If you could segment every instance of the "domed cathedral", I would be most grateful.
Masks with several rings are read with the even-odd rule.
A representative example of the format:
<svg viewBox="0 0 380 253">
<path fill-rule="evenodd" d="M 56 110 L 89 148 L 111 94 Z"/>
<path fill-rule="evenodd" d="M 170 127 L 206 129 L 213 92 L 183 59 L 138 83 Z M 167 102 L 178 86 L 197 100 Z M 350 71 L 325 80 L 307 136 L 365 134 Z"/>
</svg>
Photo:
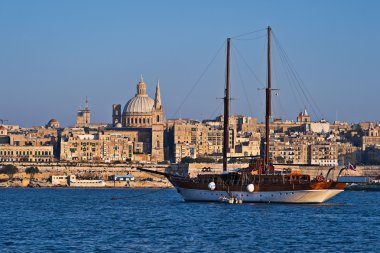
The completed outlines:
<svg viewBox="0 0 380 253">
<path fill-rule="evenodd" d="M 53 119 L 50 120 L 46 125 L 47 128 L 51 128 L 55 129 L 60 128 L 60 124 L 58 120 L 53 118 Z"/>
<path fill-rule="evenodd" d="M 152 99 L 147 93 L 147 88 L 142 76 L 137 86 L 137 94 L 126 103 L 122 112 L 120 104 L 115 104 L 111 107 L 113 111 L 112 115 L 113 127 L 126 128 L 130 130 L 141 131 L 151 130 L 150 147 L 152 161 L 164 161 L 164 112 L 161 98 L 159 81 L 157 82 L 155 94 L 155 99 Z"/>
</svg>

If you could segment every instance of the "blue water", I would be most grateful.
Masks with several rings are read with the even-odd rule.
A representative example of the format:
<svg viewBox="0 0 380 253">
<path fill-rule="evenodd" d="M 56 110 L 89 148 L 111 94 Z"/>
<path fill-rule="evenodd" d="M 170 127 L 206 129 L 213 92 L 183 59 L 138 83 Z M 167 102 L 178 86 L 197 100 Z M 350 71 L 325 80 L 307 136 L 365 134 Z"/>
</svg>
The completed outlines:
<svg viewBox="0 0 380 253">
<path fill-rule="evenodd" d="M 380 192 L 344 192 L 323 205 L 248 204 L 234 205 L 211 203 L 185 203 L 174 190 L 89 189 L 0 189 L 0 252 L 235 252 L 380 252 Z"/>
</svg>

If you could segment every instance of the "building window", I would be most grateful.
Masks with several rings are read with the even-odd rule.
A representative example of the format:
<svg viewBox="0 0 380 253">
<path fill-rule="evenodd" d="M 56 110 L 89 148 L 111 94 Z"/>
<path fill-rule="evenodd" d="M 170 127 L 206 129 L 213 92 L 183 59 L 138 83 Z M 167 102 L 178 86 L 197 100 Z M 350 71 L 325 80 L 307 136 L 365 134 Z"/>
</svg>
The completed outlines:
<svg viewBox="0 0 380 253">
<path fill-rule="evenodd" d="M 157 116 L 157 123 L 158 123 L 160 119 L 158 114 Z"/>
</svg>

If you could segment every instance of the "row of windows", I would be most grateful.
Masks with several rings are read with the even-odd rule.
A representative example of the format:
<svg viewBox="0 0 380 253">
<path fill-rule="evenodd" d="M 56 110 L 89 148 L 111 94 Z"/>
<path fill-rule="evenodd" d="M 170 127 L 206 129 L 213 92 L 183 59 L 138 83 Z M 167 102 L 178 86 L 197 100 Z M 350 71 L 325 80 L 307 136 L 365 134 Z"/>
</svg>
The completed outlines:
<svg viewBox="0 0 380 253">
<path fill-rule="evenodd" d="M 4 158 L 0 157 L 0 161 L 9 162 L 17 161 L 22 162 L 51 162 L 52 160 L 48 158 L 49 159 L 44 159 L 40 158 L 36 159 L 18 158 Z"/>
<path fill-rule="evenodd" d="M 90 150 L 94 152 L 96 151 L 96 148 L 88 148 L 88 149 L 85 147 L 81 148 L 82 151 L 88 151 L 86 150 L 90 151 Z"/>
<path fill-rule="evenodd" d="M 127 120 L 127 124 L 149 124 L 151 123 L 151 119 L 149 118 L 128 118 Z M 156 117 L 156 121 L 159 122 L 160 122 L 160 117 L 158 114 Z"/>
<path fill-rule="evenodd" d="M 127 120 L 127 124 L 150 124 L 150 118 L 128 118 Z"/>
<path fill-rule="evenodd" d="M 33 151 L 4 151 L 0 151 L 0 155 L 21 155 L 25 156 L 28 155 L 32 155 L 33 153 Z M 34 151 L 34 155 L 39 156 L 49 156 L 51 155 L 51 151 Z"/>
</svg>

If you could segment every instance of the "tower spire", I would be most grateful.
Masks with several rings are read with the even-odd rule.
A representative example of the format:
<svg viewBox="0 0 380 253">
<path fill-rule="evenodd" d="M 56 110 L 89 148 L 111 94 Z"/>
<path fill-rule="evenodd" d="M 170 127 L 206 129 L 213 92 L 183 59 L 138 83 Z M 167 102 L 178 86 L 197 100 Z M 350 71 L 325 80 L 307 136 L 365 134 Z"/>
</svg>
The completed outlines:
<svg viewBox="0 0 380 253">
<path fill-rule="evenodd" d="M 85 104 L 85 110 L 89 110 L 88 98 L 86 95 Z"/>
<path fill-rule="evenodd" d="M 155 95 L 154 106 L 155 109 L 161 109 L 162 106 L 161 99 L 160 91 L 159 80 L 157 82 Z"/>
<path fill-rule="evenodd" d="M 143 83 L 144 82 L 142 73 L 140 76 L 140 82 Z"/>
</svg>

